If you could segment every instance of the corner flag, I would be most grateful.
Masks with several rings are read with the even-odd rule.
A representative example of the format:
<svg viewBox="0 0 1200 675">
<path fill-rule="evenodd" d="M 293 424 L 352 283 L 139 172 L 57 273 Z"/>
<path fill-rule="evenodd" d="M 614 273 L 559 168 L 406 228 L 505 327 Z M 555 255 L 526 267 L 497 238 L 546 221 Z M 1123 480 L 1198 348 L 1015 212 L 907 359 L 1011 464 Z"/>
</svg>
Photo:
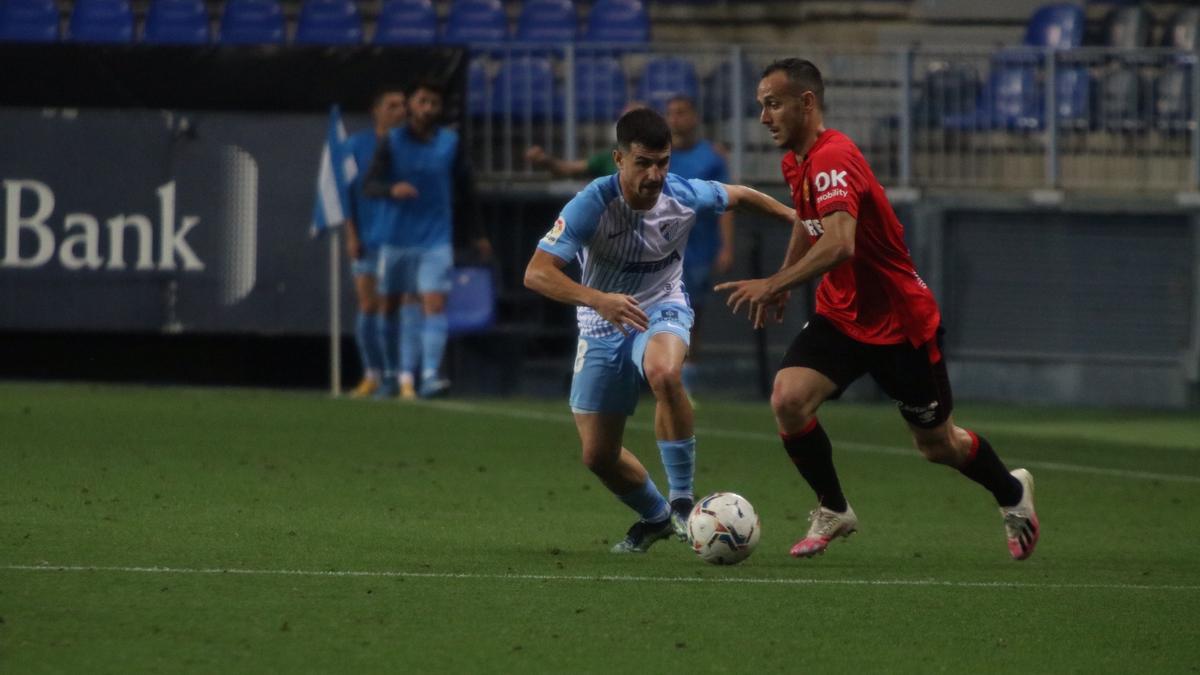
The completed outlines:
<svg viewBox="0 0 1200 675">
<path fill-rule="evenodd" d="M 326 141 L 322 153 L 317 179 L 316 197 L 312 220 L 312 234 L 315 236 L 331 228 L 341 226 L 348 218 L 350 194 L 349 188 L 351 181 L 358 175 L 358 168 L 354 156 L 345 146 L 347 135 L 337 104 L 331 107 Z"/>
</svg>

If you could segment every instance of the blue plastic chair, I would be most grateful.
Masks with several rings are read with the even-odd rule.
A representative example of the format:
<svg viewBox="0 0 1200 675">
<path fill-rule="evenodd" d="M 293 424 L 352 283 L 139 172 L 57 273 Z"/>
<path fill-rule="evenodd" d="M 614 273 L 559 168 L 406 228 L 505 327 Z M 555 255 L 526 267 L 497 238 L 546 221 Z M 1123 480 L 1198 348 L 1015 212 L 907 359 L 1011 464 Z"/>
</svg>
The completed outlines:
<svg viewBox="0 0 1200 675">
<path fill-rule="evenodd" d="M 222 16 L 220 30 L 220 42 L 227 44 L 281 44 L 285 36 L 283 15 L 277 0 L 228 0 Z"/>
<path fill-rule="evenodd" d="M 54 0 L 8 0 L 0 3 L 0 41 L 9 42 L 55 42 L 59 40 L 59 14 Z"/>
<path fill-rule="evenodd" d="M 613 43 L 634 46 L 644 46 L 650 41 L 650 23 L 648 15 L 640 0 L 597 0 L 587 18 L 587 26 L 584 41 L 594 43 Z"/>
<path fill-rule="evenodd" d="M 452 286 L 447 298 L 446 309 L 449 335 L 456 336 L 484 331 L 494 324 L 496 316 L 496 295 L 491 268 L 485 267 L 456 267 L 452 272 Z"/>
<path fill-rule="evenodd" d="M 666 105 L 671 98 L 681 95 L 686 96 L 697 102 L 699 91 L 698 80 L 695 68 L 690 61 L 679 57 L 655 57 L 646 63 L 637 88 L 636 98 L 662 113 L 665 113 Z"/>
<path fill-rule="evenodd" d="M 1059 3 L 1040 7 L 1031 17 L 1025 33 L 1024 44 L 1035 47 L 1045 47 L 1060 50 L 1082 47 L 1086 19 L 1082 7 L 1072 3 Z"/>
<path fill-rule="evenodd" d="M 153 0 L 147 15 L 143 41 L 152 44 L 189 44 L 196 45 L 205 44 L 210 41 L 210 28 L 208 14 L 202 0 Z"/>
<path fill-rule="evenodd" d="M 501 0 L 454 0 L 451 5 L 442 42 L 464 44 L 499 42 L 507 41 L 508 36 L 507 18 Z"/>
<path fill-rule="evenodd" d="M 578 16 L 572 0 L 527 0 L 523 4 L 518 20 L 514 40 L 521 42 L 557 43 L 575 41 L 578 29 Z"/>
<path fill-rule="evenodd" d="M 382 7 L 376 25 L 376 32 L 373 40 L 376 45 L 400 45 L 431 44 L 437 42 L 438 28 L 438 17 L 431 0 L 388 0 Z"/>
<path fill-rule="evenodd" d="M 357 5 L 351 0 L 304 0 L 300 13 L 295 40 L 295 44 L 314 45 L 347 45 L 360 44 L 363 40 L 363 28 Z"/>
<path fill-rule="evenodd" d="M 1059 127 L 1083 130 L 1089 128 L 1093 120 L 1091 77 L 1086 66 L 1078 65 L 1070 65 L 1060 63 L 1056 71 L 1055 80 L 1055 101 L 1057 112 L 1057 119 Z"/>
<path fill-rule="evenodd" d="M 539 121 L 561 116 L 562 110 L 561 100 L 549 58 L 543 57 L 523 56 L 505 60 L 492 83 L 491 99 L 493 116 L 504 117 L 510 114 L 514 120 L 529 120 Z"/>
<path fill-rule="evenodd" d="M 575 63 L 575 108 L 576 118 L 581 121 L 615 121 L 627 102 L 628 88 L 626 74 L 616 58 L 601 56 L 589 58 L 578 58 Z"/>
<path fill-rule="evenodd" d="M 134 19 L 128 0 L 77 0 L 69 22 L 68 39 L 77 42 L 114 44 L 132 42 L 134 31 Z"/>
<path fill-rule="evenodd" d="M 980 130 L 990 128 L 991 122 L 986 105 L 986 95 L 978 73 L 972 66 L 960 64 L 937 64 L 928 71 L 920 85 L 914 106 L 913 123 L 917 128 L 926 129 L 938 128 L 957 131 Z"/>
<path fill-rule="evenodd" d="M 1041 130 L 1043 123 L 1043 96 L 1037 84 L 1035 73 L 1031 68 L 999 65 L 993 68 L 989 82 L 988 93 L 990 120 L 993 126 L 1004 129 L 1027 131 Z"/>
</svg>

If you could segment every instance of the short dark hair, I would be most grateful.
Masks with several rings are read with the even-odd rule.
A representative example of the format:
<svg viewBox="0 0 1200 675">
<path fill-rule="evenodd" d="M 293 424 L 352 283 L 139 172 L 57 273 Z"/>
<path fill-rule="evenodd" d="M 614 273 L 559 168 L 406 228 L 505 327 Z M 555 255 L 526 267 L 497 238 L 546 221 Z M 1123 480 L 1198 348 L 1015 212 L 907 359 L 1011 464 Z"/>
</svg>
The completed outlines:
<svg viewBox="0 0 1200 675">
<path fill-rule="evenodd" d="M 618 146 L 627 150 L 636 142 L 649 150 L 662 150 L 670 147 L 671 135 L 665 120 L 659 113 L 649 108 L 639 108 L 628 112 L 621 116 L 616 125 Z"/>
<path fill-rule="evenodd" d="M 411 84 L 405 93 L 408 97 L 412 97 L 420 90 L 425 90 L 436 94 L 443 99 L 445 98 L 445 87 L 443 83 L 437 80 L 431 79 L 420 79 Z"/>
<path fill-rule="evenodd" d="M 384 84 L 376 88 L 371 100 L 371 108 L 377 107 L 387 95 L 396 94 L 406 95 L 405 88 L 397 84 Z"/>
<path fill-rule="evenodd" d="M 666 102 L 667 106 L 673 103 L 683 103 L 693 110 L 696 110 L 696 102 L 692 97 L 682 93 L 678 93 L 671 96 Z"/>
<path fill-rule="evenodd" d="M 773 62 L 764 69 L 762 76 L 764 78 L 777 71 L 783 71 L 787 76 L 789 81 L 799 86 L 802 91 L 811 91 L 815 96 L 818 108 L 824 110 L 824 87 L 823 80 L 820 70 L 810 61 L 795 57 L 781 59 Z"/>
</svg>

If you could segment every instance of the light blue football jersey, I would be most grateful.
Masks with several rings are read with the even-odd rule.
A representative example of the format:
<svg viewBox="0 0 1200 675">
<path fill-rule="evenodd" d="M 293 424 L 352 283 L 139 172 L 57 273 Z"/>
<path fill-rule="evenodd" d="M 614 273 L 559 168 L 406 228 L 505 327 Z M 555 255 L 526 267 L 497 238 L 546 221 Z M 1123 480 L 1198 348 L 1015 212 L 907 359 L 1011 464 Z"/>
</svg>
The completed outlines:
<svg viewBox="0 0 1200 675">
<path fill-rule="evenodd" d="M 615 174 L 595 180 L 566 204 L 552 228 L 538 243 L 539 248 L 565 261 L 577 258 L 582 271 L 581 284 L 598 290 L 629 295 L 644 309 L 663 302 L 688 303 L 682 279 L 682 262 L 689 235 L 698 215 L 720 215 L 726 208 L 729 196 L 721 183 L 698 179 L 685 179 L 670 173 L 656 204 L 648 210 L 636 211 L 625 202 Z M 596 337 L 613 334 L 619 330 L 589 307 L 578 307 L 577 318 L 581 336 Z"/>
</svg>

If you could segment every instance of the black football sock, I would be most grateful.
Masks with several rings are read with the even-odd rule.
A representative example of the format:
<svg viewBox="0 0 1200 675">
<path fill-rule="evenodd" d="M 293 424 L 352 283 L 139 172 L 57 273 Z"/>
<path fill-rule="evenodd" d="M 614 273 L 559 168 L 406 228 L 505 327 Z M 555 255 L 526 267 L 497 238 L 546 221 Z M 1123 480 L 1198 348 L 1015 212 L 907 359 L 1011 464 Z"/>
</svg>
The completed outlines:
<svg viewBox="0 0 1200 675">
<path fill-rule="evenodd" d="M 965 462 L 958 469 L 963 475 L 983 486 L 991 492 L 1000 506 L 1005 507 L 1017 505 L 1023 495 L 1023 485 L 1011 475 L 990 444 L 985 438 L 967 429 L 972 439 L 972 447 Z"/>
<path fill-rule="evenodd" d="M 822 506 L 837 512 L 846 512 L 847 503 L 842 491 L 832 459 L 832 444 L 815 416 L 802 431 L 792 434 L 781 434 L 784 446 L 790 458 L 804 478 L 817 495 Z"/>
</svg>

